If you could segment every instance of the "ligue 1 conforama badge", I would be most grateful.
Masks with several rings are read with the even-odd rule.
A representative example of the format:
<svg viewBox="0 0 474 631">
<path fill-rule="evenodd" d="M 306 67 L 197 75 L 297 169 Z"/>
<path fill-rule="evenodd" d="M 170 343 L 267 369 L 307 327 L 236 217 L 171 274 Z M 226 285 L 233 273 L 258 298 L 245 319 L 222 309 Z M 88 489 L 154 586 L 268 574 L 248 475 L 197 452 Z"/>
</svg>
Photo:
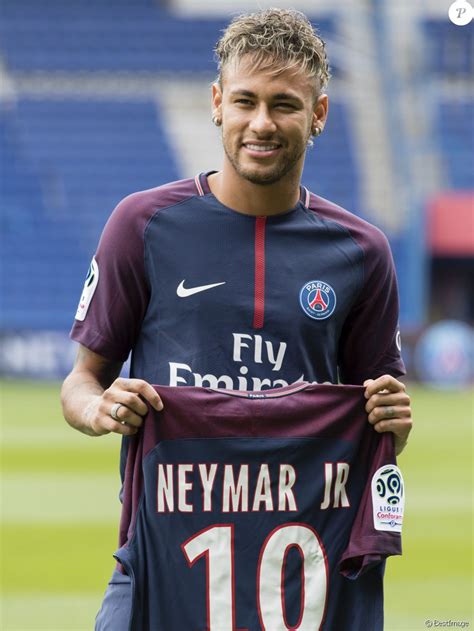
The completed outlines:
<svg viewBox="0 0 474 631">
<path fill-rule="evenodd" d="M 378 469 L 373 476 L 371 485 L 373 509 L 373 514 L 374 528 L 380 531 L 401 532 L 402 528 L 405 498 L 404 489 L 404 482 L 400 469 L 394 465 L 387 465 Z"/>
<path fill-rule="evenodd" d="M 310 317 L 317 320 L 322 320 L 326 319 L 332 315 L 336 306 L 336 294 L 332 287 L 324 281 L 316 280 L 308 282 L 304 285 L 300 292 L 300 304 L 304 312 Z"/>
<path fill-rule="evenodd" d="M 75 317 L 76 320 L 83 321 L 85 318 L 90 304 L 99 280 L 99 270 L 97 262 L 95 258 L 93 258 L 90 264 L 79 303 Z"/>
</svg>

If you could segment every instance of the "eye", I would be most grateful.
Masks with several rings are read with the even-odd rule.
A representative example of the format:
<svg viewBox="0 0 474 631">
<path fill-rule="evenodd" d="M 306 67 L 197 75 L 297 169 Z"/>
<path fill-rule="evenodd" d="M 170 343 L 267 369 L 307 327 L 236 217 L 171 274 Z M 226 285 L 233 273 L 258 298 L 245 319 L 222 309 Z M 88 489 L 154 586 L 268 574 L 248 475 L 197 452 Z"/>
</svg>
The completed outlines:
<svg viewBox="0 0 474 631">
<path fill-rule="evenodd" d="M 275 104 L 275 107 L 286 110 L 295 110 L 296 108 L 293 104 L 286 102 L 280 102 Z"/>
<path fill-rule="evenodd" d="M 248 105 L 252 105 L 252 101 L 248 99 L 242 98 L 240 98 L 235 100 L 235 103 L 248 106 Z"/>
</svg>

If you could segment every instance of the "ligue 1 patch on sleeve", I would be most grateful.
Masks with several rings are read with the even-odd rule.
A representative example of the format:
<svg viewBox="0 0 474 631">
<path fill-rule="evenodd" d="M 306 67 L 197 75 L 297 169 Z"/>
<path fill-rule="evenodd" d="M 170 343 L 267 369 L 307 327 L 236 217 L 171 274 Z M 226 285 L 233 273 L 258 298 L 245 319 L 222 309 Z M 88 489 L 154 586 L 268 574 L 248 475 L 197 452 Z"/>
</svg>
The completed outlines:
<svg viewBox="0 0 474 631">
<path fill-rule="evenodd" d="M 377 470 L 373 476 L 371 486 L 372 496 L 374 529 L 381 531 L 388 531 L 401 533 L 402 528 L 405 498 L 403 478 L 400 469 L 394 465 L 385 465 Z"/>
<path fill-rule="evenodd" d="M 75 317 L 76 320 L 83 321 L 85 318 L 99 280 L 99 270 L 97 262 L 94 257 L 90 264 L 77 310 Z"/>
</svg>

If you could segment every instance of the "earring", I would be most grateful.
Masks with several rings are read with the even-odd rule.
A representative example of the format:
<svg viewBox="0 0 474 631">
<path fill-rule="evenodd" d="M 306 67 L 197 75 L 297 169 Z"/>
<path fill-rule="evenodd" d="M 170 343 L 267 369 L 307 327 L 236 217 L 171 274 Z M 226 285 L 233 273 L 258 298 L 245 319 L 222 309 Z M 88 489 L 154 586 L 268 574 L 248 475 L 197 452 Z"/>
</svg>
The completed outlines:
<svg viewBox="0 0 474 631">
<path fill-rule="evenodd" d="M 215 114 L 212 118 L 212 120 L 213 124 L 217 127 L 220 127 L 222 123 L 222 120 L 216 115 Z"/>
<path fill-rule="evenodd" d="M 314 127 L 312 131 L 312 135 L 315 137 L 317 137 L 322 133 L 322 129 L 319 127 Z"/>
</svg>

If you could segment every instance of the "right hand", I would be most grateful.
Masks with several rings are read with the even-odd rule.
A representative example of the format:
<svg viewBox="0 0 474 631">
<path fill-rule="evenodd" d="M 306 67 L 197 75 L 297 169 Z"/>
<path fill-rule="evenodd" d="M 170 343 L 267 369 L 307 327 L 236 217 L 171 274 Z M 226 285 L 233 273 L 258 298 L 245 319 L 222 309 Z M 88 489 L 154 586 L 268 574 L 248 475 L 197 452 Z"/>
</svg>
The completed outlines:
<svg viewBox="0 0 474 631">
<path fill-rule="evenodd" d="M 97 436 L 109 433 L 115 433 L 130 436 L 136 434 L 148 411 L 148 403 L 157 411 L 163 410 L 163 404 L 159 396 L 152 386 L 144 380 L 134 379 L 117 378 L 103 393 L 92 401 L 86 408 L 84 412 L 91 430 Z M 117 411 L 118 422 L 111 417 L 112 407 L 117 403 L 121 404 Z"/>
</svg>

